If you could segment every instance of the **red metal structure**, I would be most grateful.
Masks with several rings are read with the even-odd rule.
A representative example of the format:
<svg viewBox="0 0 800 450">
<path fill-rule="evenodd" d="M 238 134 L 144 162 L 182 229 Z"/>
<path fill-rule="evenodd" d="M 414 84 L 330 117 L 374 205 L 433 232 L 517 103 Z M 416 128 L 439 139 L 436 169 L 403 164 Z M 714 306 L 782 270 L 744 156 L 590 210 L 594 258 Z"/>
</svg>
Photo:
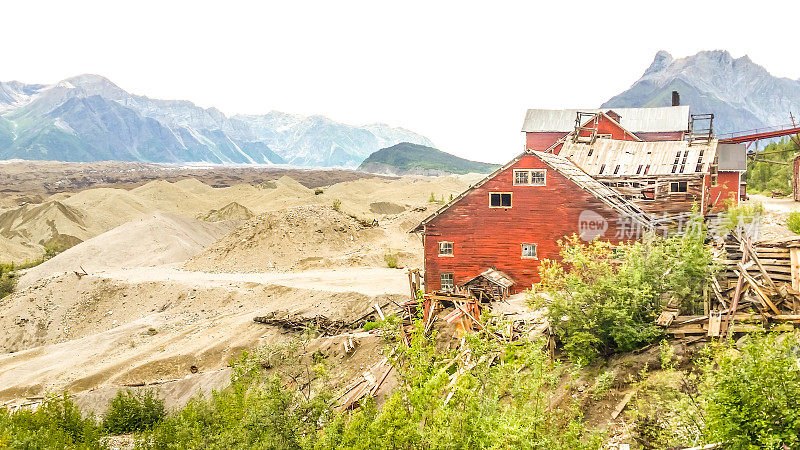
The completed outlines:
<svg viewBox="0 0 800 450">
<path fill-rule="evenodd" d="M 793 135 L 800 133 L 800 126 L 794 124 L 780 126 L 763 128 L 738 132 L 729 133 L 724 135 L 718 136 L 720 143 L 732 144 L 741 143 L 750 143 L 761 140 Z"/>
</svg>

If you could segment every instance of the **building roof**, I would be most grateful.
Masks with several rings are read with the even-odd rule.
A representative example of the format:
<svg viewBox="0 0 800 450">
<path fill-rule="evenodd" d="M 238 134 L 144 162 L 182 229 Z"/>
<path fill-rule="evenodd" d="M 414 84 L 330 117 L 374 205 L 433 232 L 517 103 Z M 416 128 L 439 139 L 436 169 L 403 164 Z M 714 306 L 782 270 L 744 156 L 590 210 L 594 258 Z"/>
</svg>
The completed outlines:
<svg viewBox="0 0 800 450">
<path fill-rule="evenodd" d="M 522 128 L 522 132 L 567 132 L 574 131 L 577 112 L 599 113 L 612 110 L 621 116 L 620 123 L 624 128 L 633 132 L 657 132 L 682 131 L 688 128 L 690 112 L 689 105 L 685 106 L 642 108 L 567 109 L 562 110 L 528 109 Z"/>
<path fill-rule="evenodd" d="M 645 211 L 616 191 L 598 181 L 567 158 L 562 156 L 551 153 L 535 151 L 531 152 L 552 168 L 580 187 L 596 197 L 621 215 L 648 229 L 654 220 Z"/>
<path fill-rule="evenodd" d="M 463 283 L 464 285 L 468 284 L 477 279 L 482 277 L 491 282 L 495 284 L 504 288 L 509 288 L 514 285 L 514 281 L 508 275 L 501 271 L 497 270 L 493 268 L 489 268 L 479 275 L 471 279 L 465 283 Z"/>
<path fill-rule="evenodd" d="M 509 168 L 523 157 L 532 153 L 549 166 L 583 189 L 596 197 L 623 216 L 628 217 L 635 222 L 645 227 L 649 227 L 653 222 L 652 218 L 636 204 L 626 199 L 622 195 L 593 178 L 567 158 L 547 152 L 535 151 L 526 151 L 504 165 L 460 194 L 425 218 L 410 232 L 416 232 L 421 231 L 425 225 L 471 192 L 484 184 L 503 171 Z"/>
<path fill-rule="evenodd" d="M 691 144 L 687 141 L 667 141 L 645 142 L 604 139 L 600 138 L 593 143 L 581 143 L 566 139 L 558 155 L 568 158 L 591 176 L 630 176 L 649 175 L 679 175 L 709 173 L 717 152 L 717 141 L 713 140 L 706 144 Z"/>
</svg>

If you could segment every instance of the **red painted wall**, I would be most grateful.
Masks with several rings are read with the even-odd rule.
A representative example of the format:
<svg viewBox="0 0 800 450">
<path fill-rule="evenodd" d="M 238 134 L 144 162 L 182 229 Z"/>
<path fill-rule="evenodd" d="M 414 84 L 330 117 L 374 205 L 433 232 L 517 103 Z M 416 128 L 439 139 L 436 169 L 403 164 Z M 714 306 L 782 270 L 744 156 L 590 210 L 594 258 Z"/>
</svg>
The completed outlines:
<svg viewBox="0 0 800 450">
<path fill-rule="evenodd" d="M 491 267 L 503 271 L 515 280 L 514 291 L 519 292 L 539 281 L 539 267 L 542 259 L 560 259 L 557 241 L 579 231 L 579 216 L 583 210 L 595 211 L 607 220 L 608 227 L 602 238 L 617 243 L 617 214 L 598 199 L 585 191 L 545 164 L 534 155 L 526 155 L 513 165 L 471 192 L 425 226 L 425 285 L 427 293 L 440 289 L 440 273 L 453 273 L 455 285 L 461 285 Z M 547 169 L 546 186 L 513 186 L 513 169 Z M 506 209 L 489 207 L 489 192 L 512 192 L 512 207 Z M 521 243 L 537 243 L 538 259 L 522 259 L 521 254 Z M 439 241 L 453 241 L 453 256 L 438 256 Z"/>
<path fill-rule="evenodd" d="M 738 205 L 739 199 L 740 173 L 731 171 L 719 171 L 717 178 L 717 186 L 710 186 L 710 175 L 706 177 L 706 185 L 709 190 L 708 202 L 715 207 L 706 213 L 714 213 L 726 209 L 727 204 L 726 200 L 732 200 L 734 206 Z"/>
<path fill-rule="evenodd" d="M 563 132 L 526 132 L 526 150 L 542 151 L 546 150 L 560 139 L 569 133 Z"/>
</svg>

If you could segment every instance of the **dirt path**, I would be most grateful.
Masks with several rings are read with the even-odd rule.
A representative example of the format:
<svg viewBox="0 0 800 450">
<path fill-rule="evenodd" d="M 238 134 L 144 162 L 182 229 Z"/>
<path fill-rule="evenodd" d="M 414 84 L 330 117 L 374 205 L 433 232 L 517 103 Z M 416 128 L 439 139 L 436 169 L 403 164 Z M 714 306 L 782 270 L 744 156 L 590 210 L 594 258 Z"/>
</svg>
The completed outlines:
<svg viewBox="0 0 800 450">
<path fill-rule="evenodd" d="M 226 273 L 216 273 L 185 271 L 169 266 L 157 266 L 103 271 L 92 274 L 105 278 L 133 283 L 154 282 L 173 282 L 196 286 L 210 287 L 228 285 L 232 283 L 255 283 L 330 292 L 355 292 L 371 296 L 391 294 L 406 294 L 408 290 L 408 279 L 404 270 L 384 268 L 370 268 L 326 269 L 297 272 Z"/>
</svg>

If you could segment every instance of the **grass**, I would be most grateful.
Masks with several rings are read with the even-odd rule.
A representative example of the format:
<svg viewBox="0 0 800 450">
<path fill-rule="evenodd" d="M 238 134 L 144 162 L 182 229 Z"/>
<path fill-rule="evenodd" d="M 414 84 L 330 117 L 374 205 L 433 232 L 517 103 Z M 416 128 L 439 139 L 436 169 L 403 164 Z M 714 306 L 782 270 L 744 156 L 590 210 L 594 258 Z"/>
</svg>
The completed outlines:
<svg viewBox="0 0 800 450">
<path fill-rule="evenodd" d="M 389 268 L 397 268 L 398 266 L 398 254 L 396 253 L 387 253 L 384 255 L 384 259 L 386 263 Z"/>
<path fill-rule="evenodd" d="M 792 211 L 789 215 L 786 221 L 786 225 L 792 232 L 796 234 L 800 234 L 800 211 Z"/>
</svg>

